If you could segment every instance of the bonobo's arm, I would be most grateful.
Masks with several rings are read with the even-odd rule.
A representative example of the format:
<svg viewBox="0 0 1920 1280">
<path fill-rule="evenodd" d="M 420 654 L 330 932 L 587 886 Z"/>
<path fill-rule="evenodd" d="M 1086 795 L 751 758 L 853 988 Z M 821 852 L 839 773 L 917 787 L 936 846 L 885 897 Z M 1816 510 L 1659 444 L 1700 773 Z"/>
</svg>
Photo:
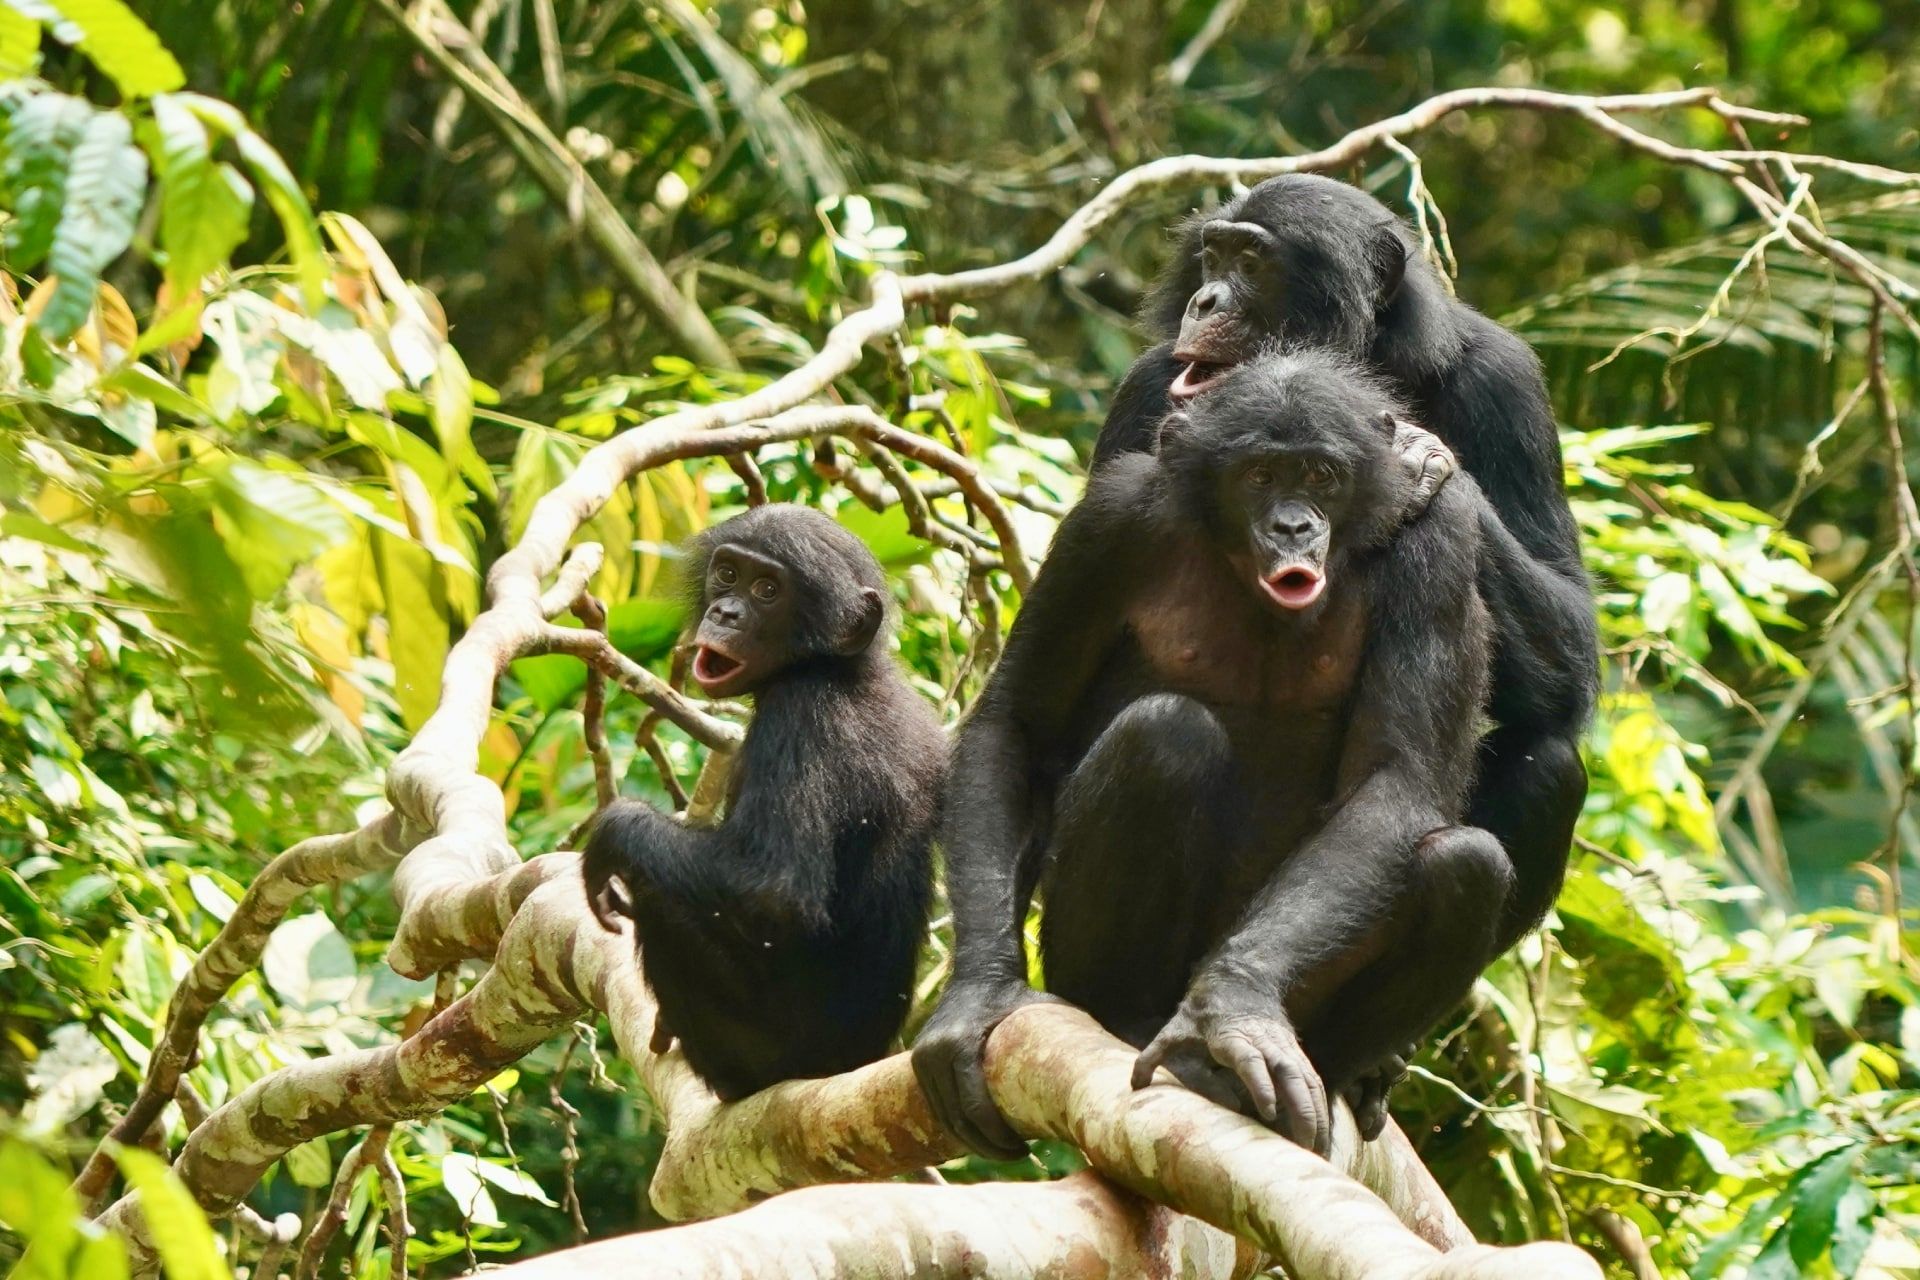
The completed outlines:
<svg viewBox="0 0 1920 1280">
<path fill-rule="evenodd" d="M 1113 458 L 1128 453 L 1150 453 L 1155 450 L 1158 425 L 1171 409 L 1168 392 L 1182 365 L 1172 357 L 1173 343 L 1169 340 L 1147 350 L 1130 366 L 1113 395 L 1109 411 L 1096 440 L 1091 466 L 1096 471 Z"/>
<path fill-rule="evenodd" d="M 688 912 L 716 912 L 764 928 L 824 928 L 834 881 L 831 844 L 801 824 L 778 820 L 787 815 L 757 812 L 751 802 L 757 788 L 748 788 L 740 804 L 717 830 L 689 828 L 641 801 L 617 800 L 597 819 L 582 858 L 589 903 L 604 926 L 616 928 L 613 916 L 621 913 L 609 896 L 611 880 L 620 879 L 635 905 L 672 906 Z"/>
<path fill-rule="evenodd" d="M 1102 470 L 1065 521 L 1012 629 L 1005 651 L 958 737 L 940 834 L 955 932 L 954 970 L 939 1005 L 914 1044 L 913 1065 L 936 1118 L 971 1148 L 998 1158 L 1017 1158 L 1026 1146 L 995 1108 L 986 1086 L 981 1056 L 990 1031 L 1014 1008 L 1039 997 L 1027 985 L 1022 930 L 1026 908 L 1021 860 L 1042 854 L 1034 838 L 1035 814 L 1057 779 L 1043 775 L 1050 756 L 1072 725 L 1083 695 L 1121 633 L 1123 592 L 1144 512 L 1150 505 L 1158 463 L 1145 454 L 1131 454 Z"/>
<path fill-rule="evenodd" d="M 1324 1154 L 1331 1139 L 1331 1118 L 1321 1080 L 1303 1052 L 1284 1007 L 1289 996 L 1327 966 L 1348 963 L 1393 909 L 1401 869 L 1418 839 L 1451 822 L 1471 767 L 1487 659 L 1486 620 L 1475 589 L 1474 506 L 1482 500 L 1470 477 L 1455 476 L 1424 515 L 1404 528 L 1366 582 L 1370 615 L 1367 648 L 1339 766 L 1336 806 L 1321 829 L 1293 853 L 1249 905 L 1240 925 L 1199 968 L 1179 1010 L 1136 1062 L 1135 1085 L 1144 1085 L 1163 1062 L 1186 1079 L 1193 1064 L 1216 1063 L 1232 1072 L 1263 1119 L 1273 1122 L 1285 1112 L 1296 1140 Z"/>
<path fill-rule="evenodd" d="M 1504 681 L 1499 700 L 1506 705 L 1517 695 L 1526 700 L 1519 708 L 1504 707 L 1510 720 L 1516 710 L 1531 720 L 1563 720 L 1575 728 L 1587 718 L 1597 684 L 1598 642 L 1592 592 L 1582 564 L 1578 527 L 1568 502 L 1557 426 L 1538 359 L 1523 340 L 1488 319 L 1475 315 L 1466 354 L 1444 384 L 1426 395 L 1435 417 L 1427 424 L 1453 444 L 1485 497 L 1477 507 L 1483 550 L 1480 583 L 1500 628 L 1507 660 L 1524 663 L 1524 678 Z"/>
</svg>

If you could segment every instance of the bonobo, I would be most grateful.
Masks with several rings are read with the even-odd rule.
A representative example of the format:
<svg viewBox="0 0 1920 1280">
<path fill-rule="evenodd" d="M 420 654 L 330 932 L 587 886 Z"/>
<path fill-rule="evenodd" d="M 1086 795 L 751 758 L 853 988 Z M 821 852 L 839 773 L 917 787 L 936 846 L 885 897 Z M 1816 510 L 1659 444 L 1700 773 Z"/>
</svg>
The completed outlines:
<svg viewBox="0 0 1920 1280">
<path fill-rule="evenodd" d="M 885 577 L 860 540 L 817 511 L 776 503 L 759 507 L 707 530 L 689 548 L 694 609 L 692 676 L 710 697 L 753 696 L 756 712 L 732 769 L 724 819 L 714 830 L 691 829 L 643 802 L 617 801 L 598 818 L 582 860 L 588 897 L 603 926 L 617 928 L 617 914 L 634 919 L 644 974 L 658 1002 L 661 1024 L 679 1038 L 689 1065 L 724 1099 L 735 1099 L 784 1079 L 835 1074 L 885 1055 L 908 1010 L 915 962 L 931 893 L 930 843 L 945 766 L 945 745 L 936 717 L 885 653 Z"/>
<path fill-rule="evenodd" d="M 1095 469 L 1125 452 L 1151 450 L 1157 425 L 1170 406 L 1204 400 L 1224 372 L 1278 340 L 1333 348 L 1386 375 L 1419 424 L 1437 434 L 1483 491 L 1481 589 L 1491 611 L 1494 639 L 1491 716 L 1497 727 L 1480 742 L 1478 778 L 1469 802 L 1467 820 L 1492 832 L 1509 852 L 1518 880 L 1498 929 L 1502 952 L 1543 916 L 1559 890 L 1588 783 L 1577 747 L 1596 695 L 1598 652 L 1594 608 L 1563 483 L 1557 432 L 1539 362 L 1521 339 L 1452 296 L 1403 223 L 1373 197 L 1335 180 L 1304 174 L 1273 178 L 1183 226 L 1178 249 L 1145 304 L 1146 326 L 1162 342 L 1138 359 L 1118 391 L 1096 448 Z M 1452 461 L 1424 432 L 1403 431 L 1397 447 L 1417 476 L 1416 502 L 1444 480 Z"/>
<path fill-rule="evenodd" d="M 1029 999 L 1019 922 L 1036 887 L 1044 901 L 1040 937 L 1045 985 L 1144 1051 L 1135 1084 L 1160 1067 L 1221 1104 L 1254 1111 L 1322 1152 L 1331 1138 L 1327 1091 L 1349 1089 L 1461 999 L 1492 954 L 1513 871 L 1497 840 L 1458 821 L 1472 773 L 1489 666 L 1487 614 L 1476 588 L 1484 499 L 1470 478 L 1455 477 L 1420 510 L 1414 474 L 1393 460 L 1401 409 L 1380 379 L 1322 349 L 1246 361 L 1162 424 L 1156 453 L 1124 453 L 1100 468 L 1066 521 L 958 742 L 943 835 L 956 931 L 955 969 L 945 997 L 915 1046 L 914 1065 L 937 1116 L 973 1148 L 1005 1156 L 1022 1148 L 986 1093 L 980 1058 L 989 1031 Z"/>
</svg>

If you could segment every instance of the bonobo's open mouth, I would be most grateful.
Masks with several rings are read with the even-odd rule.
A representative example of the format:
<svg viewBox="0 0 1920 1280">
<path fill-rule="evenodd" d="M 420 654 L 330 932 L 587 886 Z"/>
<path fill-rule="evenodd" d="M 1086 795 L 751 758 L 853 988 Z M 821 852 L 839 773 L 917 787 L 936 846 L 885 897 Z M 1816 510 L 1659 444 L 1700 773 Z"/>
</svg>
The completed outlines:
<svg viewBox="0 0 1920 1280">
<path fill-rule="evenodd" d="M 1221 374 L 1232 368 L 1233 364 L 1199 360 L 1189 360 L 1169 388 L 1169 394 L 1175 401 L 1193 399 L 1214 384 Z"/>
<path fill-rule="evenodd" d="M 1275 602 L 1285 608 L 1293 610 L 1305 609 L 1319 598 L 1325 586 L 1325 578 L 1318 569 L 1305 565 L 1291 565 L 1278 570 L 1262 579 L 1262 586 Z"/>
<path fill-rule="evenodd" d="M 712 645 L 703 644 L 698 647 L 691 669 L 691 674 L 704 690 L 710 691 L 715 687 L 726 683 L 742 671 L 744 663 Z"/>
</svg>

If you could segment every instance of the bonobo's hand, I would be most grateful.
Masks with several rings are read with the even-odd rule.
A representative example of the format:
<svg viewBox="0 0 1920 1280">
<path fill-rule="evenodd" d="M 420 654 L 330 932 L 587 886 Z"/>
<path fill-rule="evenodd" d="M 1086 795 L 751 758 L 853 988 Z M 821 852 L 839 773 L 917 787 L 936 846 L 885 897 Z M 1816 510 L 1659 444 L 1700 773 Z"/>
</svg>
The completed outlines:
<svg viewBox="0 0 1920 1280">
<path fill-rule="evenodd" d="M 1411 520 L 1423 512 L 1456 468 L 1457 462 L 1451 450 L 1439 437 L 1412 423 L 1396 418 L 1394 424 L 1394 450 L 1413 479 L 1413 490 L 1404 512 L 1404 518 Z"/>
<path fill-rule="evenodd" d="M 1324 1157 L 1331 1149 L 1331 1115 L 1324 1088 L 1274 994 L 1213 982 L 1203 975 L 1194 985 L 1171 1020 L 1137 1058 L 1131 1082 L 1136 1089 L 1149 1085 L 1156 1069 L 1164 1065 L 1186 1087 L 1231 1110 L 1254 1115 Z"/>
<path fill-rule="evenodd" d="M 1370 1141 L 1377 1139 L 1389 1118 L 1388 1102 L 1392 1090 L 1408 1073 L 1408 1058 L 1413 1052 L 1411 1046 L 1405 1055 L 1391 1053 L 1366 1074 L 1348 1084 L 1341 1092 L 1353 1112 L 1362 1141 Z"/>
<path fill-rule="evenodd" d="M 1027 1154 L 1027 1144 L 1000 1113 L 989 1094 L 984 1069 L 984 1052 L 988 1036 L 1007 1015 L 1023 1005 L 1052 999 L 1022 983 L 951 984 L 912 1047 L 912 1065 L 937 1121 L 971 1150 L 994 1159 L 1017 1159 Z"/>
</svg>

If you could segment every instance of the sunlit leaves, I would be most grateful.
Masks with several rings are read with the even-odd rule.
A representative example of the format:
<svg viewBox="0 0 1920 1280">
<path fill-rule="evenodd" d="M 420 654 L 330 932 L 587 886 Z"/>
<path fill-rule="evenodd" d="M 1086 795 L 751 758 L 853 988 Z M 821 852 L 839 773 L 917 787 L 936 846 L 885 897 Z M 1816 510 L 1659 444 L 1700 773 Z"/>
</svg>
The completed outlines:
<svg viewBox="0 0 1920 1280">
<path fill-rule="evenodd" d="M 40 39 L 40 24 L 16 9 L 0 4 L 0 78 L 21 77 L 31 74 L 37 65 Z"/>
<path fill-rule="evenodd" d="M 162 191 L 160 239 L 166 254 L 167 280 L 181 296 L 194 289 L 206 274 L 222 264 L 246 236 L 253 203 L 253 190 L 234 166 L 213 158 L 212 141 L 202 120 L 171 95 L 160 95 L 152 101 L 154 127 L 148 140 Z"/>
<path fill-rule="evenodd" d="M 13 1280 L 126 1280 L 129 1271 L 124 1244 L 120 1236 L 86 1221 L 64 1175 L 41 1155 L 19 1139 L 0 1139 L 0 1227 L 14 1234 L 25 1244 L 25 1252 L 12 1273 Z"/>
<path fill-rule="evenodd" d="M 161 1158 L 140 1148 L 120 1147 L 114 1154 L 130 1187 L 141 1194 L 142 1215 L 169 1280 L 230 1280 L 231 1274 L 204 1213 L 182 1183 Z"/>
<path fill-rule="evenodd" d="M 112 80 L 126 98 L 139 98 L 180 88 L 186 82 L 180 66 L 155 35 L 121 0 L 34 0 L 28 9 L 51 8 L 79 31 L 78 49 Z M 55 36 L 65 37 L 56 26 Z M 19 8 L 18 0 L 7 0 Z"/>
<path fill-rule="evenodd" d="M 147 174 L 146 156 L 133 144 L 131 125 L 123 115 L 101 112 L 90 118 L 71 154 L 62 210 L 47 257 L 47 265 L 59 281 L 38 323 L 55 341 L 69 336 L 84 321 L 92 305 L 99 273 L 128 247 L 144 196 Z"/>
<path fill-rule="evenodd" d="M 30 269 L 46 257 L 61 216 L 72 153 L 85 132 L 94 112 L 82 101 L 64 95 L 45 93 L 28 97 L 12 113 L 8 123 L 6 155 L 0 178 L 4 178 L 8 206 L 13 216 L 5 225 L 5 244 L 11 264 L 17 269 Z"/>
</svg>

